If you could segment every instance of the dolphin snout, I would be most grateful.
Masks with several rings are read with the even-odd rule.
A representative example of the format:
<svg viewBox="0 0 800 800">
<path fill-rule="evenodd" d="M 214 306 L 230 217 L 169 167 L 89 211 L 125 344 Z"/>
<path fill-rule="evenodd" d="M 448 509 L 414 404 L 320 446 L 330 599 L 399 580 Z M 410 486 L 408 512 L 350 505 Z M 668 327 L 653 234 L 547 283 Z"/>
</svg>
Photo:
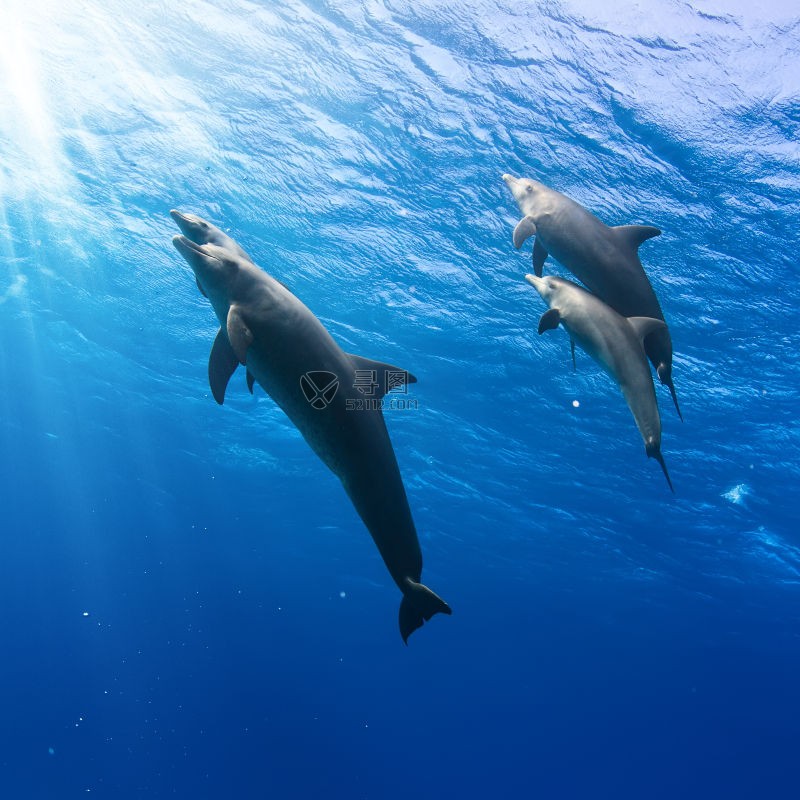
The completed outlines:
<svg viewBox="0 0 800 800">
<path fill-rule="evenodd" d="M 203 220 L 192 214 L 185 214 L 174 209 L 170 211 L 170 215 L 176 223 L 184 235 L 194 240 L 202 239 L 203 231 Z"/>
<path fill-rule="evenodd" d="M 525 274 L 525 280 L 530 284 L 531 284 L 541 295 L 546 285 L 546 281 L 544 279 L 531 274 Z"/>
<path fill-rule="evenodd" d="M 200 246 L 185 236 L 181 235 L 177 235 L 172 238 L 172 243 L 180 253 L 186 257 L 186 256 L 198 254 L 205 255 L 205 254 Z"/>
<path fill-rule="evenodd" d="M 185 236 L 177 235 L 172 238 L 172 243 L 195 271 L 202 265 L 208 266 L 213 262 L 219 262 L 218 258 L 203 247 Z"/>
<path fill-rule="evenodd" d="M 179 227 L 183 230 L 185 225 L 191 225 L 192 221 L 193 221 L 190 216 L 182 213 L 175 209 L 171 209 L 169 213 L 173 220 L 177 223 Z"/>
<path fill-rule="evenodd" d="M 502 179 L 507 185 L 511 186 L 511 184 L 517 181 L 517 178 L 507 173 L 506 173 L 502 175 Z"/>
</svg>

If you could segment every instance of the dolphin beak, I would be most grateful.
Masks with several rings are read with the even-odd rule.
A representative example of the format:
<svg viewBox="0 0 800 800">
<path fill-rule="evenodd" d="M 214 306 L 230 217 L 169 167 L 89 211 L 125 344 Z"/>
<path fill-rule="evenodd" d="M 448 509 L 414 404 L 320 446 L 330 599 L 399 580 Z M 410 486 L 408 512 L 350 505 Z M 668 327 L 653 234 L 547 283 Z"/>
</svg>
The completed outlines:
<svg viewBox="0 0 800 800">
<path fill-rule="evenodd" d="M 169 212 L 172 218 L 178 225 L 184 231 L 184 226 L 190 224 L 190 220 L 188 216 L 174 209 Z"/>
<path fill-rule="evenodd" d="M 502 179 L 510 188 L 513 183 L 517 181 L 515 177 L 507 173 L 502 175 Z"/>
<path fill-rule="evenodd" d="M 191 260 L 193 257 L 200 256 L 207 256 L 199 245 L 198 245 L 185 236 L 181 235 L 177 235 L 173 237 L 172 242 L 176 248 L 187 260 Z"/>
<path fill-rule="evenodd" d="M 544 279 L 531 274 L 525 274 L 525 280 L 536 289 L 539 294 L 541 295 L 544 289 L 545 285 Z"/>
<path fill-rule="evenodd" d="M 170 211 L 170 215 L 176 223 L 184 235 L 192 239 L 197 238 L 198 234 L 197 230 L 198 224 L 197 218 L 192 215 L 184 214 L 174 209 Z"/>
<path fill-rule="evenodd" d="M 218 264 L 220 259 L 204 250 L 202 246 L 194 242 L 185 236 L 177 235 L 172 240 L 174 246 L 186 260 L 195 272 L 199 269 L 207 269 L 214 264 Z"/>
</svg>

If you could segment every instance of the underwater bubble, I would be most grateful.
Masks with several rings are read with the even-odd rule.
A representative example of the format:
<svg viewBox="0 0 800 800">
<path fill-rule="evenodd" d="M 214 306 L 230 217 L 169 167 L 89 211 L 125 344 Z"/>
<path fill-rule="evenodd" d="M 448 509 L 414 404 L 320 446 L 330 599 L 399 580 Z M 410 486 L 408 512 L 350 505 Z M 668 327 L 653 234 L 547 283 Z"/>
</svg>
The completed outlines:
<svg viewBox="0 0 800 800">
<path fill-rule="evenodd" d="M 749 487 L 745 484 L 739 484 L 722 494 L 722 497 L 737 505 L 741 505 L 750 493 Z"/>
</svg>

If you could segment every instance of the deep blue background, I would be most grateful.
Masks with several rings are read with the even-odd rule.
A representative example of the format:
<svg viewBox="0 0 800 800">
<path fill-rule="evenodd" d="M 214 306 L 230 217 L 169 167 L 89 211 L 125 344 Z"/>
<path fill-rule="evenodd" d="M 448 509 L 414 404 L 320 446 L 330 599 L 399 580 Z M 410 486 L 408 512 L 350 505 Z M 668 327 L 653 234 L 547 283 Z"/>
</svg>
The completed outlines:
<svg viewBox="0 0 800 800">
<path fill-rule="evenodd" d="M 800 598 L 797 221 L 800 206 L 800 16 L 788 2 L 762 12 L 734 0 L 647 4 L 472 2 L 457 10 L 437 1 L 132 4 L 8 0 L 0 13 L 0 484 L 3 506 L 0 540 L 0 795 L 11 798 L 446 797 L 742 798 L 796 796 L 800 704 Z M 212 218 L 309 305 L 346 349 L 412 370 L 419 410 L 386 414 L 425 554 L 425 581 L 453 606 L 452 618 L 436 617 L 403 646 L 397 630 L 398 593 L 341 488 L 270 400 L 235 376 L 223 409 L 209 396 L 205 365 L 217 323 L 171 240 L 171 206 Z M 540 180 L 578 199 L 610 224 L 650 223 L 664 231 L 640 250 L 671 327 L 683 425 L 660 386 L 664 452 L 677 492 L 672 497 L 612 382 L 582 353 L 574 373 L 564 332 L 535 335 L 543 305 L 522 279 L 530 258 L 510 245 L 518 210 L 499 177 L 506 171 Z"/>
</svg>

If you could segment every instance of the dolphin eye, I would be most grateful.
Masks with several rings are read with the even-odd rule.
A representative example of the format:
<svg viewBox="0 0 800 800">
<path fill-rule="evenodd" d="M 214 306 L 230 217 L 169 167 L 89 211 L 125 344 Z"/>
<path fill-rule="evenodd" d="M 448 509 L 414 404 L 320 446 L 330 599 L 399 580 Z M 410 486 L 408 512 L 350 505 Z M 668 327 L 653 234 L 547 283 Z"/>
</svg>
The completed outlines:
<svg viewBox="0 0 800 800">
<path fill-rule="evenodd" d="M 534 190 L 533 189 L 532 185 L 528 184 L 527 186 L 526 184 L 526 192 L 530 193 Z"/>
</svg>

